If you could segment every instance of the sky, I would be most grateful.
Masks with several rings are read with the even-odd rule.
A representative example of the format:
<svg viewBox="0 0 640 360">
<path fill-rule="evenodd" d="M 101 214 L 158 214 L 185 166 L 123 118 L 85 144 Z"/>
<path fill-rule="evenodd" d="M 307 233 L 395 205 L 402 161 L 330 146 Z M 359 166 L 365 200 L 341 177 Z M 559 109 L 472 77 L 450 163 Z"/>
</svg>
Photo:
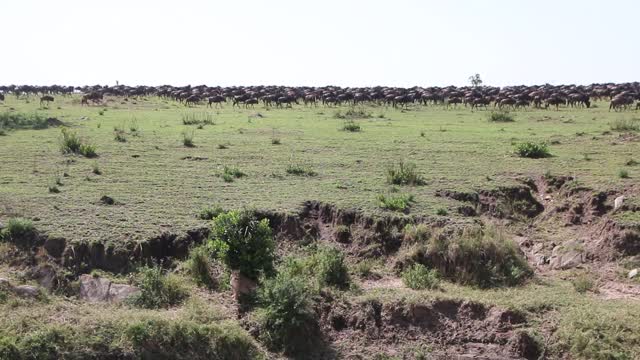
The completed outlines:
<svg viewBox="0 0 640 360">
<path fill-rule="evenodd" d="M 116 83 L 132 85 L 205 85 L 376 86 L 429 86 L 466 85 L 470 75 L 478 73 L 487 85 L 501 86 L 527 84 L 588 84 L 596 82 L 640 81 L 640 49 L 637 20 L 640 15 L 640 1 L 634 0 L 449 0 L 395 0 L 391 1 L 327 0 L 314 1 L 294 0 L 186 0 L 174 1 L 152 0 L 3 0 L 0 6 L 0 84 L 67 85 L 112 85 Z"/>
</svg>

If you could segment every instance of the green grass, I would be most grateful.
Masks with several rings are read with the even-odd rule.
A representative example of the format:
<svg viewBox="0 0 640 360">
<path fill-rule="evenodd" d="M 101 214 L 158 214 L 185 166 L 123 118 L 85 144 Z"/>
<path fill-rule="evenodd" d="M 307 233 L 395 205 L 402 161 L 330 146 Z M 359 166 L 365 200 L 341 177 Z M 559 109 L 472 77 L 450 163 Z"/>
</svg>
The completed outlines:
<svg viewBox="0 0 640 360">
<path fill-rule="evenodd" d="M 165 308 L 181 304 L 188 295 L 188 293 L 181 281 L 173 274 L 167 273 L 159 266 L 141 268 L 135 280 L 135 285 L 140 289 L 140 293 L 131 297 L 128 301 L 133 305 L 141 308 L 152 309 Z"/>
<path fill-rule="evenodd" d="M 624 118 L 620 118 L 613 121 L 610 126 L 611 130 L 621 132 L 635 132 L 640 131 L 640 120 Z"/>
</svg>

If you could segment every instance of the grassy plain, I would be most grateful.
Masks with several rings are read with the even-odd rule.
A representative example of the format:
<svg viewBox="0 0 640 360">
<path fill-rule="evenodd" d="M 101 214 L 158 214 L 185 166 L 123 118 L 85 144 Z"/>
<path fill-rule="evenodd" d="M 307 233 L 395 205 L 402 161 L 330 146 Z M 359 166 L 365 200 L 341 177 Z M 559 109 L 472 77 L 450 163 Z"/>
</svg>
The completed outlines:
<svg viewBox="0 0 640 360">
<path fill-rule="evenodd" d="M 60 148 L 61 128 L 11 131 L 0 138 L 0 219 L 14 214 L 37 219 L 37 228 L 72 239 L 141 240 L 160 231 L 187 229 L 200 222 L 194 216 L 204 206 L 219 204 L 226 208 L 249 206 L 268 209 L 294 211 L 306 200 L 316 200 L 359 209 L 374 214 L 384 212 L 377 205 L 378 194 L 388 193 L 390 186 L 385 183 L 386 167 L 402 161 L 415 163 L 426 181 L 425 186 L 407 187 L 401 191 L 415 195 L 410 213 L 432 215 L 439 209 L 453 207 L 451 200 L 435 197 L 436 190 L 463 190 L 486 189 L 513 184 L 519 175 L 573 175 L 585 186 L 606 189 L 621 187 L 634 182 L 640 174 L 640 167 L 624 165 L 630 160 L 640 157 L 638 141 L 626 141 L 619 132 L 611 131 L 610 124 L 619 119 L 631 119 L 638 114 L 609 112 L 604 103 L 594 109 L 528 110 L 513 112 L 515 123 L 493 123 L 488 121 L 489 111 L 472 111 L 466 108 L 418 107 L 406 110 L 368 106 L 360 109 L 371 117 L 355 120 L 363 129 L 358 132 L 343 131 L 344 120 L 336 117 L 337 112 L 345 113 L 349 107 L 334 108 L 297 106 L 293 109 L 238 108 L 208 109 L 203 106 L 188 108 L 173 101 L 156 98 L 107 100 L 106 106 L 81 107 L 77 98 L 60 97 L 47 109 L 40 109 L 37 99 L 27 102 L 8 95 L 6 102 L 0 105 L 0 112 L 12 111 L 58 118 L 87 142 L 96 145 L 98 157 L 94 159 L 61 154 Z M 545 159 L 527 159 L 514 156 L 514 144 L 525 141 L 547 142 L 553 156 Z M 286 172 L 288 165 L 299 165 L 315 171 L 317 176 L 296 176 Z M 225 166 L 235 167 L 247 175 L 227 183 L 223 176 Z M 183 125 L 183 118 L 213 118 L 215 125 Z M 99 202 L 103 194 L 114 198 L 120 205 L 106 207 Z M 183 132 L 193 133 L 194 148 L 183 145 Z M 50 193 L 47 187 L 60 179 L 59 193 Z M 115 140 L 115 128 L 124 131 L 125 142 Z M 628 170 L 629 179 L 618 178 L 619 169 Z M 92 172 L 97 165 L 101 176 Z"/>
</svg>

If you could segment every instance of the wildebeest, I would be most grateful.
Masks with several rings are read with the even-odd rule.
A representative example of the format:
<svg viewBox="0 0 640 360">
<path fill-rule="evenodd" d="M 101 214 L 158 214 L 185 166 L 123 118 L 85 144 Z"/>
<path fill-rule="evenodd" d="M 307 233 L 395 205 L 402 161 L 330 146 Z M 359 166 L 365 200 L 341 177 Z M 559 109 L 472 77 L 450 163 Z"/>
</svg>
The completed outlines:
<svg viewBox="0 0 640 360">
<path fill-rule="evenodd" d="M 618 95 L 611 100 L 610 104 L 609 111 L 612 109 L 616 111 L 625 109 L 631 105 L 633 104 L 633 98 L 629 96 L 622 95 Z"/>
<path fill-rule="evenodd" d="M 216 95 L 208 98 L 208 106 L 211 107 L 213 103 L 217 107 L 219 104 L 221 108 L 222 106 L 222 102 L 223 104 L 226 100 L 224 96 L 218 95 Z"/>
<path fill-rule="evenodd" d="M 5 98 L 4 94 L 0 93 L 0 101 L 4 101 L 5 99 Z"/>
<path fill-rule="evenodd" d="M 42 106 L 46 101 L 48 107 L 49 103 L 54 101 L 54 97 L 53 97 L 49 95 L 45 95 L 40 98 L 40 106 Z"/>
<path fill-rule="evenodd" d="M 200 102 L 201 100 L 199 96 L 195 95 L 191 95 L 184 100 L 185 104 L 185 106 L 194 105 Z"/>
<path fill-rule="evenodd" d="M 90 92 L 90 93 L 83 95 L 81 101 L 81 105 L 88 105 L 88 101 L 90 100 L 95 103 L 101 102 L 103 98 L 103 94 L 99 92 Z"/>
</svg>

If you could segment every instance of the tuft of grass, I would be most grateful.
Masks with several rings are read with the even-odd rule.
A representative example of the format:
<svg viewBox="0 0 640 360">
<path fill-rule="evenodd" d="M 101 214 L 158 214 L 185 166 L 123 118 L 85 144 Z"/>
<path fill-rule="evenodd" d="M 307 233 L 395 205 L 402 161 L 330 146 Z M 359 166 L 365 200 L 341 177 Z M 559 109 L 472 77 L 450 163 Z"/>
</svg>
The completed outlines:
<svg viewBox="0 0 640 360">
<path fill-rule="evenodd" d="M 489 114 L 488 119 L 489 122 L 502 122 L 500 123 L 509 122 L 514 122 L 515 120 L 513 116 L 508 112 L 502 111 L 494 111 Z"/>
<path fill-rule="evenodd" d="M 572 284 L 576 292 L 583 294 L 594 289 L 595 285 L 596 285 L 594 280 L 592 278 L 585 274 L 581 274 L 571 281 Z"/>
<path fill-rule="evenodd" d="M 216 147 L 219 149 L 228 149 L 229 146 L 225 144 L 220 144 Z"/>
<path fill-rule="evenodd" d="M 434 289 L 438 289 L 440 282 L 440 278 L 437 271 L 428 269 L 426 266 L 417 263 L 402 272 L 402 279 L 404 284 L 408 287 L 415 290 Z"/>
<path fill-rule="evenodd" d="M 114 139 L 119 142 L 125 142 L 127 141 L 126 134 L 124 131 L 114 131 Z"/>
<path fill-rule="evenodd" d="M 193 140 L 194 136 L 194 132 L 192 129 L 190 132 L 186 130 L 185 129 L 182 133 L 182 137 L 183 145 L 186 147 L 195 147 L 194 141 Z"/>
<path fill-rule="evenodd" d="M 316 173 L 311 166 L 302 164 L 300 163 L 289 163 L 286 169 L 286 173 L 291 175 L 312 177 L 317 175 L 317 171 Z"/>
<path fill-rule="evenodd" d="M 640 131 L 640 121 L 633 119 L 628 119 L 620 118 L 611 123 L 610 127 L 612 131 L 624 132 L 626 131 L 633 132 Z"/>
<path fill-rule="evenodd" d="M 628 179 L 630 176 L 628 171 L 624 169 L 620 169 L 618 173 L 618 177 L 622 179 Z"/>
<path fill-rule="evenodd" d="M 550 151 L 549 153 L 548 146 L 544 143 L 525 142 L 523 143 L 516 144 L 515 149 L 515 153 L 520 157 L 537 159 L 538 158 L 546 158 L 551 156 Z"/>
<path fill-rule="evenodd" d="M 414 196 L 411 194 L 405 194 L 389 195 L 379 194 L 377 197 L 378 206 L 383 209 L 387 210 L 403 212 L 409 209 L 411 205 L 414 201 Z"/>
<path fill-rule="evenodd" d="M 386 179 L 388 184 L 397 185 L 423 185 L 426 183 L 420 174 L 418 173 L 416 165 L 413 163 L 406 163 L 401 161 L 396 165 L 392 165 L 387 168 L 387 173 Z"/>
<path fill-rule="evenodd" d="M 182 121 L 183 125 L 215 125 L 215 123 L 213 115 L 209 113 L 204 112 L 202 113 L 190 113 L 182 114 Z"/>
<path fill-rule="evenodd" d="M 61 146 L 61 152 L 64 154 L 79 154 L 84 156 L 88 158 L 92 158 L 97 157 L 97 154 L 95 145 L 83 143 L 82 141 L 76 133 L 65 128 L 61 129 L 61 138 L 60 142 Z"/>
<path fill-rule="evenodd" d="M 243 172 L 236 167 L 224 166 L 223 174 L 228 174 L 228 175 L 233 177 L 234 178 L 241 178 L 246 176 L 246 173 Z"/>
<path fill-rule="evenodd" d="M 92 166 L 92 173 L 96 175 L 102 175 L 102 171 L 100 170 L 99 165 L 97 162 L 94 162 Z"/>
<path fill-rule="evenodd" d="M 93 158 L 97 157 L 96 146 L 92 144 L 86 144 L 82 143 L 78 152 L 82 155 L 88 158 Z"/>
<path fill-rule="evenodd" d="M 202 220 L 212 220 L 216 217 L 224 212 L 223 208 L 218 205 L 214 205 L 216 206 L 211 206 L 203 208 L 198 214 L 197 217 Z"/>
<path fill-rule="evenodd" d="M 272 138 L 271 141 L 272 145 L 279 145 L 281 144 L 281 140 L 278 138 Z"/>
<path fill-rule="evenodd" d="M 360 132 L 361 130 L 361 126 L 355 122 L 356 121 L 350 119 L 345 121 L 342 128 L 344 131 L 355 132 Z"/>
<path fill-rule="evenodd" d="M 442 216 L 446 216 L 448 215 L 448 211 L 446 209 L 442 208 L 438 208 L 436 212 L 436 215 Z"/>
<path fill-rule="evenodd" d="M 376 261 L 373 259 L 364 259 L 359 262 L 354 266 L 354 270 L 355 274 L 359 276 L 361 278 L 367 278 L 373 274 L 374 274 L 374 269 L 376 265 Z"/>
<path fill-rule="evenodd" d="M 60 192 L 59 188 L 55 185 L 49 185 L 48 189 L 49 193 L 60 193 Z"/>
<path fill-rule="evenodd" d="M 61 150 L 63 154 L 75 153 L 75 154 L 79 153 L 80 147 L 82 142 L 76 132 L 71 131 L 64 127 L 61 131 Z"/>
<path fill-rule="evenodd" d="M 218 281 L 213 275 L 213 263 L 209 249 L 204 245 L 199 246 L 191 249 L 189 256 L 185 264 L 187 270 L 198 286 L 204 286 L 210 289 L 214 289 L 218 287 Z"/>
<path fill-rule="evenodd" d="M 21 218 L 12 218 L 7 221 L 5 229 L 0 230 L 0 240 L 12 243 L 21 248 L 28 248 L 34 245 L 39 238 L 34 225 L 30 220 Z"/>
<path fill-rule="evenodd" d="M 416 244 L 410 257 L 409 261 L 423 263 L 437 270 L 443 276 L 453 281 L 482 288 L 487 288 L 495 286 L 512 286 L 520 284 L 530 277 L 533 273 L 517 244 L 506 236 L 502 230 L 494 226 L 489 226 L 485 228 L 471 226 L 452 234 L 446 234 L 439 232 L 428 234 L 429 238 Z"/>
<path fill-rule="evenodd" d="M 168 274 L 159 266 L 141 268 L 134 281 L 135 285 L 140 289 L 140 293 L 128 299 L 131 304 L 137 307 L 149 309 L 155 309 L 166 308 L 180 304 L 187 298 L 188 294 L 187 290 L 182 286 L 182 281 L 172 274 Z"/>
</svg>

